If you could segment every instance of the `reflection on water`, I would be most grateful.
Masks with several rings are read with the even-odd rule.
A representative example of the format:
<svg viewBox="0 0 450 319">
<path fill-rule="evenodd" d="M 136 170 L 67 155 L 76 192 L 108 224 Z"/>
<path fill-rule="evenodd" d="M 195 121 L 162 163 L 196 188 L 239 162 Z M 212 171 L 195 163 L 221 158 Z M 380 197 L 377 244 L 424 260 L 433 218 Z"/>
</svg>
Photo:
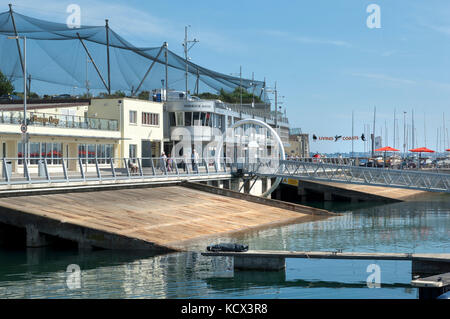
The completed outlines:
<svg viewBox="0 0 450 319">
<path fill-rule="evenodd" d="M 65 251 L 48 248 L 42 249 L 12 250 L 0 249 L 0 297 L 5 298 L 417 298 L 417 291 L 409 286 L 411 278 L 411 263 L 403 261 L 328 260 L 288 259 L 286 272 L 261 272 L 233 271 L 232 259 L 223 257 L 219 258 L 203 257 L 196 251 L 203 250 L 209 242 L 192 247 L 192 252 L 156 256 L 151 254 L 128 252 L 94 251 L 81 253 L 76 250 Z M 215 240 L 229 240 L 250 245 L 250 249 L 315 250 L 332 250 L 341 249 L 345 251 L 450 253 L 450 200 L 427 202 L 408 202 L 383 205 L 373 205 L 337 203 L 332 208 L 343 215 L 327 219 L 255 231 Z M 377 263 L 381 268 L 382 289 L 370 289 L 366 287 L 367 265 Z M 69 289 L 66 283 L 67 277 L 66 269 L 69 264 L 78 264 L 81 269 L 81 288 Z"/>
</svg>

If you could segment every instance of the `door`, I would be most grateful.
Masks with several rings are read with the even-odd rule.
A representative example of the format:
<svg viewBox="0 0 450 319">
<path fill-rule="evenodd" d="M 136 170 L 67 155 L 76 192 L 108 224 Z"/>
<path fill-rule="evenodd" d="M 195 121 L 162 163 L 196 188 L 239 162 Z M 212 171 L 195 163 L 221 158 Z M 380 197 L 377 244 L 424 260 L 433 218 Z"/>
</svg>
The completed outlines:
<svg viewBox="0 0 450 319">
<path fill-rule="evenodd" d="M 151 167 L 151 163 L 149 158 L 153 157 L 152 150 L 152 142 L 150 141 L 142 140 L 141 142 L 141 146 L 142 162 L 142 166 L 145 167 Z"/>
</svg>

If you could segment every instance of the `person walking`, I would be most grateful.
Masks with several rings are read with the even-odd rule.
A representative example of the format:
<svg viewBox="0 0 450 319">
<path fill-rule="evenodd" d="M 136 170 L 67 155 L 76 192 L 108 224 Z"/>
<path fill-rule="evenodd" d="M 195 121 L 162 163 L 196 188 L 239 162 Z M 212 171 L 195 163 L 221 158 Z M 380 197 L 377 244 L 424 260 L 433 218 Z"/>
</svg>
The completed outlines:
<svg viewBox="0 0 450 319">
<path fill-rule="evenodd" d="M 188 158 L 188 154 L 185 152 L 184 151 L 183 158 L 183 169 L 185 173 L 188 169 L 188 165 L 189 161 Z"/>
<path fill-rule="evenodd" d="M 165 153 L 166 152 L 162 152 L 161 157 L 161 163 L 160 168 L 162 172 L 165 172 L 166 171 L 167 163 L 167 157 Z"/>
<path fill-rule="evenodd" d="M 172 171 L 172 164 L 173 160 L 170 153 L 169 156 L 167 158 L 167 171 L 170 172 Z"/>
<path fill-rule="evenodd" d="M 192 153 L 192 158 L 191 156 L 193 171 L 195 171 L 197 174 L 198 172 L 198 166 L 199 156 L 196 150 L 194 149 Z"/>
</svg>

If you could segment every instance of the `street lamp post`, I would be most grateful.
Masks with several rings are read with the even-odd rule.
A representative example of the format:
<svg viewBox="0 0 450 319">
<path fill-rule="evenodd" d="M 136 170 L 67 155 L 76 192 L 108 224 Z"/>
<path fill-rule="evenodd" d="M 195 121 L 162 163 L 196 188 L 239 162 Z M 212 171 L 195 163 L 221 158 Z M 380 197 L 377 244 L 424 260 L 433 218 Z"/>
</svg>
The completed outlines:
<svg viewBox="0 0 450 319">
<path fill-rule="evenodd" d="M 23 160 L 26 161 L 26 146 L 27 140 L 26 136 L 27 122 L 26 120 L 27 116 L 27 86 L 26 65 L 26 36 L 10 36 L 12 37 L 8 37 L 8 39 L 23 39 L 23 69 L 24 91 L 24 111 L 23 124 L 25 128 L 25 132 L 22 131 L 23 134 L 25 134 L 22 142 L 23 148 Z M 25 168 L 24 170 L 24 174 L 26 175 Z M 25 167 L 25 162 L 24 164 L 24 169 Z"/>
<path fill-rule="evenodd" d="M 186 26 L 185 27 L 185 38 L 183 44 L 185 56 L 185 87 L 186 91 L 185 95 L 185 99 L 188 100 L 188 74 L 189 70 L 188 59 L 189 61 L 188 53 L 191 48 L 197 43 L 199 42 L 198 40 L 194 38 L 193 40 L 188 40 L 188 27 L 190 27 L 190 25 Z M 188 47 L 191 42 L 193 44 L 189 47 Z"/>
</svg>

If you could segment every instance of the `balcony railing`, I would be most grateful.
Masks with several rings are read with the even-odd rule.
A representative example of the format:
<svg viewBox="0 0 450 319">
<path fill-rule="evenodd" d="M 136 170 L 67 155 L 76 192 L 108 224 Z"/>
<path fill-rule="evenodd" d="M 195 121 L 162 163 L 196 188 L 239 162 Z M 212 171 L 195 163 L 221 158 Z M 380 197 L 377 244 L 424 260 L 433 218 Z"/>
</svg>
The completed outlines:
<svg viewBox="0 0 450 319">
<path fill-rule="evenodd" d="M 253 116 L 263 118 L 270 119 L 275 121 L 275 113 L 272 111 L 270 111 L 270 104 L 255 104 L 254 108 L 251 104 L 236 104 L 220 103 L 216 103 L 216 107 L 219 108 L 228 110 Z M 277 121 L 279 122 L 288 124 L 288 118 L 278 113 L 278 117 Z M 262 108 L 266 107 L 268 111 L 262 110 Z"/>
<path fill-rule="evenodd" d="M 98 118 L 85 117 L 72 115 L 67 115 L 33 112 L 27 112 L 27 124 L 33 126 L 39 126 L 63 128 L 90 129 L 99 130 L 118 131 L 118 121 L 114 120 Z M 0 124 L 21 124 L 23 121 L 23 112 L 19 111 L 1 111 L 0 116 Z"/>
</svg>

